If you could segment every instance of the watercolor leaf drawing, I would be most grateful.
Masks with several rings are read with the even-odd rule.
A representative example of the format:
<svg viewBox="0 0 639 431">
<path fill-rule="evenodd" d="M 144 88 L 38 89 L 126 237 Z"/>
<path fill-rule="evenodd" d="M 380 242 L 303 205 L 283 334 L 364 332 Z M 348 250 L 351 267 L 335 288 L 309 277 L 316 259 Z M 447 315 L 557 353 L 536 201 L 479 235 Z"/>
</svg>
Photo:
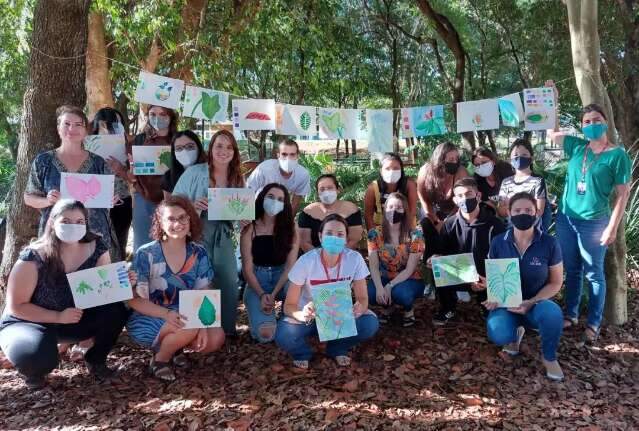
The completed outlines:
<svg viewBox="0 0 639 431">
<path fill-rule="evenodd" d="M 518 113 L 516 108 L 512 101 L 504 99 L 499 99 L 498 102 L 501 115 L 504 125 L 513 127 L 517 127 L 520 121 Z"/>
<path fill-rule="evenodd" d="M 179 313 L 186 317 L 184 329 L 219 327 L 221 326 L 221 313 L 220 290 L 195 289 L 193 290 L 179 290 Z"/>
<path fill-rule="evenodd" d="M 191 114 L 193 117 L 197 109 L 201 104 L 201 110 L 204 115 L 210 120 L 214 118 L 221 107 L 219 99 L 219 94 L 210 95 L 203 91 L 200 94 L 200 98 L 193 108 Z"/>
<path fill-rule="evenodd" d="M 85 281 L 81 281 L 76 289 L 76 293 L 77 292 L 84 295 L 91 291 L 93 291 L 93 288 Z"/>
<path fill-rule="evenodd" d="M 337 134 L 340 138 L 343 137 L 345 126 L 339 111 L 337 111 L 329 115 L 323 115 L 322 118 L 327 128 L 333 133 Z"/>
<path fill-rule="evenodd" d="M 127 300 L 133 298 L 132 288 L 128 276 L 128 270 L 125 262 L 114 263 L 67 274 L 67 278 L 69 283 L 76 308 L 85 309 L 107 304 Z"/>
<path fill-rule="evenodd" d="M 304 111 L 300 116 L 300 126 L 302 130 L 307 131 L 309 128 L 311 124 L 311 119 L 310 114 L 306 111 Z"/>
<path fill-rule="evenodd" d="M 522 301 L 520 272 L 518 259 L 515 258 L 511 259 L 486 259 L 487 290 L 488 300 L 496 302 L 505 307 L 517 307 Z"/>
<path fill-rule="evenodd" d="M 313 287 L 312 292 L 313 300 L 316 311 L 316 322 L 319 335 L 321 341 L 328 341 L 352 336 L 357 334 L 354 316 L 352 308 L 352 298 L 350 286 L 346 283 L 331 283 Z"/>
<path fill-rule="evenodd" d="M 476 282 L 479 278 L 474 261 L 473 255 L 469 253 L 455 255 L 434 257 L 432 260 L 432 268 L 436 286 L 439 287 Z"/>
<path fill-rule="evenodd" d="M 203 296 L 202 302 L 198 311 L 198 317 L 201 323 L 205 326 L 211 326 L 215 323 L 216 317 L 216 311 L 214 306 L 207 296 Z"/>
<path fill-rule="evenodd" d="M 159 158 L 160 163 L 167 167 L 165 168 L 170 168 L 171 162 L 171 152 L 169 151 L 164 151 L 160 153 Z"/>
<path fill-rule="evenodd" d="M 253 220 L 255 217 L 255 196 L 253 190 L 246 188 L 210 188 L 208 198 L 208 220 Z"/>
<path fill-rule="evenodd" d="M 444 134 L 447 132 L 445 121 L 443 115 L 443 109 L 439 106 L 435 107 L 432 107 L 424 112 L 419 109 L 415 109 L 417 116 L 415 123 L 415 136 L 428 136 Z"/>
</svg>

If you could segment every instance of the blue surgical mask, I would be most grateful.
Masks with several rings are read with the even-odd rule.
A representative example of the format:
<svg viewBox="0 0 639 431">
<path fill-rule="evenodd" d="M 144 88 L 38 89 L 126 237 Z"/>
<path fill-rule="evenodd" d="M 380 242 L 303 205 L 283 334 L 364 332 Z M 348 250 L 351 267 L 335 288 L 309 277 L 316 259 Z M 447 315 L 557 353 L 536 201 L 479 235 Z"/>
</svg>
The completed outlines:
<svg viewBox="0 0 639 431">
<path fill-rule="evenodd" d="M 594 123 L 584 126 L 582 129 L 584 136 L 589 140 L 597 140 L 603 137 L 606 133 L 608 128 L 606 123 Z"/>
<path fill-rule="evenodd" d="M 322 237 L 321 244 L 322 248 L 330 255 L 337 255 L 341 253 L 344 249 L 346 244 L 346 239 L 342 237 L 338 237 L 329 235 L 325 235 Z"/>
<path fill-rule="evenodd" d="M 270 197 L 266 197 L 263 202 L 263 206 L 264 210 L 267 214 L 271 216 L 275 216 L 281 212 L 284 208 L 284 202 L 279 201 Z"/>
<path fill-rule="evenodd" d="M 117 123 L 113 123 L 112 126 L 113 134 L 118 135 L 123 135 L 125 134 L 125 130 L 123 125 L 119 122 L 115 122 Z"/>
<path fill-rule="evenodd" d="M 160 130 L 168 128 L 170 124 L 170 118 L 167 118 L 158 116 L 154 116 L 149 118 L 149 124 L 156 130 Z"/>
</svg>

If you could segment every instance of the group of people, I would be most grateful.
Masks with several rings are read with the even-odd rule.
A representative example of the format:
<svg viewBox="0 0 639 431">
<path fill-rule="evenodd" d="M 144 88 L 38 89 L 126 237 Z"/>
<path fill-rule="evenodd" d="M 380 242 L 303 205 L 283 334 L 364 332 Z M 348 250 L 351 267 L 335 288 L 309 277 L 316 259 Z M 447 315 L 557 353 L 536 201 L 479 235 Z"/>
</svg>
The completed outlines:
<svg viewBox="0 0 639 431">
<path fill-rule="evenodd" d="M 163 175 L 134 176 L 132 166 L 85 151 L 83 141 L 87 134 L 126 134 L 122 114 L 108 107 L 98 111 L 90 124 L 80 108 L 64 106 L 56 112 L 60 146 L 35 157 L 24 196 L 25 204 L 40 211 L 39 237 L 22 251 L 9 277 L 6 304 L 0 323 L 0 346 L 31 388 L 42 387 L 46 375 L 58 365 L 61 347 L 71 342 L 78 349 L 90 373 L 101 380 L 114 374 L 105 361 L 124 327 L 133 341 L 152 350 L 149 373 L 165 382 L 176 379 L 174 368 L 189 365 L 185 350 L 205 353 L 219 350 L 227 337 L 235 337 L 240 286 L 235 253 L 238 232 L 242 277 L 246 284 L 243 294 L 252 339 L 260 343 L 273 342 L 292 356 L 294 367 L 308 368 L 313 352 L 308 339 L 318 335 L 311 289 L 326 283 L 345 282 L 351 285 L 357 335 L 327 342 L 326 353 L 340 366 L 350 365 L 349 350 L 375 335 L 380 325 L 399 320 L 405 328 L 415 324 L 414 304 L 430 288 L 432 257 L 471 252 L 480 278 L 476 283 L 436 288 L 439 309 L 433 316 L 433 325 L 444 325 L 456 319 L 457 296 L 464 291 L 476 297 L 485 318 L 488 337 L 510 355 L 516 355 L 527 327 L 539 332 L 546 376 L 556 381 L 564 377 L 556 355 L 563 329 L 577 324 L 584 275 L 590 283 L 585 341 L 596 341 L 601 326 L 606 286 L 603 262 L 607 246 L 615 239 L 629 194 L 630 160 L 624 149 L 611 144 L 606 135 L 607 123 L 603 110 L 594 104 L 583 109 L 582 128 L 585 139 L 552 131 L 549 137 L 564 150 L 569 165 L 555 225 L 555 237 L 547 233 L 553 217 L 544 179 L 533 172 L 534 150 L 528 141 L 519 138 L 509 147 L 510 163 L 502 161 L 491 151 L 482 147 L 472 154 L 473 175 L 462 165 L 458 148 L 450 142 L 439 144 L 415 180 L 406 175 L 401 157 L 390 152 L 381 158 L 379 177 L 367 187 L 362 212 L 355 203 L 340 199 L 341 187 L 335 174 L 322 174 L 314 183 L 319 201 L 298 208 L 311 191 L 310 175 L 299 163 L 299 146 L 290 138 L 279 143 L 278 158 L 264 161 L 246 179 L 234 135 L 224 129 L 214 134 L 206 151 L 194 132 L 177 130 L 177 114 L 168 108 L 149 106 L 145 129 L 135 137 L 126 136 L 128 154 L 135 145 L 171 145 L 171 168 Z M 128 233 L 132 225 L 134 252 L 129 276 L 134 294 L 133 300 L 81 310 L 75 307 L 66 274 L 124 259 Z M 113 209 L 86 209 L 80 202 L 60 198 L 60 176 L 64 172 L 116 175 Z M 518 258 L 523 302 L 512 309 L 487 301 L 485 259 Z M 221 328 L 187 329 L 179 308 L 179 291 L 212 288 L 221 290 Z M 251 188 L 255 193 L 255 220 L 208 221 L 208 188 Z M 564 283 L 565 310 L 553 301 Z M 359 250 L 363 236 L 367 238 L 368 264 Z M 277 302 L 282 300 L 281 315 L 276 314 Z"/>
</svg>

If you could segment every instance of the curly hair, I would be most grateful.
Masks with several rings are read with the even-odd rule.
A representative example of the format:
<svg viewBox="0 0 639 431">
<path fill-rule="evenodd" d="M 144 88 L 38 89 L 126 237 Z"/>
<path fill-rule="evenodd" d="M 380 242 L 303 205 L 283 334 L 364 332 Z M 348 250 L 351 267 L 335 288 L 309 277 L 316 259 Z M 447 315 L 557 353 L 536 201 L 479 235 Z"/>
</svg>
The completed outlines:
<svg viewBox="0 0 639 431">
<path fill-rule="evenodd" d="M 165 240 L 165 233 L 162 227 L 161 219 L 164 209 L 170 207 L 178 207 L 183 209 L 189 217 L 190 231 L 188 238 L 189 241 L 200 241 L 202 234 L 202 225 L 201 220 L 191 202 L 186 197 L 178 195 L 173 195 L 162 201 L 157 207 L 153 215 L 150 231 L 150 237 L 155 240 L 160 241 Z"/>
<path fill-rule="evenodd" d="M 213 150 L 216 139 L 221 136 L 225 136 L 231 142 L 234 152 L 233 157 L 229 163 L 227 179 L 228 183 L 228 187 L 244 187 L 245 182 L 242 173 L 242 168 L 240 158 L 240 151 L 236 140 L 233 134 L 227 130 L 222 129 L 215 133 L 211 138 L 208 149 L 208 160 L 210 181 L 213 187 L 216 186 L 214 177 L 213 154 Z"/>
</svg>

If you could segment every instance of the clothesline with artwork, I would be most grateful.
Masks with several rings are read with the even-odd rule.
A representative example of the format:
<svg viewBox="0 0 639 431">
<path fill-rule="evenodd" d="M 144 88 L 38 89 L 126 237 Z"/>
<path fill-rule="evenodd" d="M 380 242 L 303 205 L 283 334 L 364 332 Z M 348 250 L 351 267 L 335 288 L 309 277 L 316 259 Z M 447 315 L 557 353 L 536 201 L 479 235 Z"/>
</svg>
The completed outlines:
<svg viewBox="0 0 639 431">
<path fill-rule="evenodd" d="M 309 136 L 318 136 L 322 139 L 365 139 L 372 140 L 374 148 L 378 140 L 388 138 L 388 132 L 382 129 L 388 128 L 392 131 L 392 109 L 358 109 L 330 108 L 276 103 L 274 99 L 235 98 L 231 103 L 232 123 L 237 130 L 273 130 L 282 135 Z M 543 130 L 554 127 L 556 119 L 556 108 L 552 87 L 527 88 L 523 92 L 523 103 L 520 93 L 513 93 L 497 98 L 461 102 L 457 103 L 457 133 L 499 129 L 501 126 L 520 127 L 522 122 L 525 130 Z M 181 111 L 183 116 L 220 123 L 228 120 L 230 93 L 188 85 L 183 81 L 142 71 L 139 76 L 135 100 L 141 103 L 161 106 Z M 421 137 L 445 134 L 448 130 L 444 118 L 444 105 L 425 106 L 400 108 L 401 137 Z"/>
</svg>

